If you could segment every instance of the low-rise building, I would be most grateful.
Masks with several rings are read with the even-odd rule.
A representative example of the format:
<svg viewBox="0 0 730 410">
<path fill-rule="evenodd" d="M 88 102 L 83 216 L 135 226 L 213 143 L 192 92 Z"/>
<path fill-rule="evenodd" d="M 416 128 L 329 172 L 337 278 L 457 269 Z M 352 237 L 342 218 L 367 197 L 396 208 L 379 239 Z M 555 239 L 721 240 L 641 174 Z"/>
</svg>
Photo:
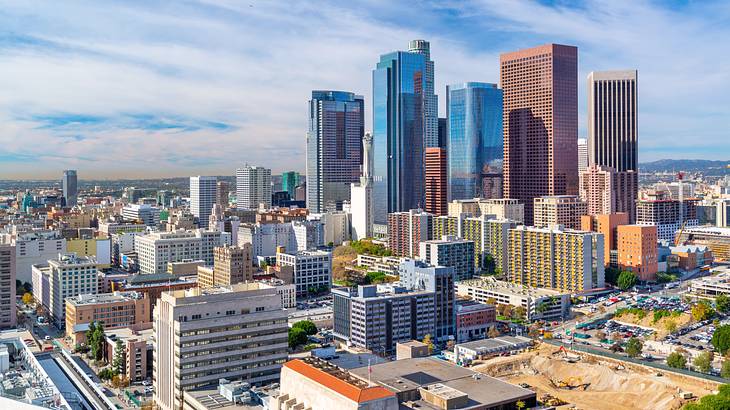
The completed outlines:
<svg viewBox="0 0 730 410">
<path fill-rule="evenodd" d="M 140 382 L 152 377 L 152 372 L 154 333 L 151 322 L 144 323 L 146 324 L 109 330 L 105 329 L 106 341 L 109 347 L 106 351 L 106 358 L 109 363 L 112 363 L 117 354 L 117 341 L 121 341 L 122 355 L 122 372 L 131 383 Z"/>
<path fill-rule="evenodd" d="M 277 266 L 283 268 L 290 268 L 292 271 L 293 282 L 296 286 L 297 296 L 306 296 L 310 294 L 325 292 L 331 288 L 332 282 L 332 259 L 331 252 L 323 251 L 298 251 L 293 253 L 289 253 L 285 252 L 278 252 L 276 262 Z"/>
<path fill-rule="evenodd" d="M 150 313 L 152 312 L 163 292 L 170 291 L 185 290 L 197 287 L 197 281 L 194 279 L 181 278 L 168 274 L 138 274 L 129 277 L 111 281 L 111 291 L 134 292 L 144 293 L 150 301 Z"/>
<path fill-rule="evenodd" d="M 388 275 L 396 275 L 397 273 L 398 267 L 404 258 L 400 257 L 386 256 L 381 257 L 362 254 L 358 254 L 356 264 L 361 267 L 365 267 L 368 272 L 377 272 L 384 273 Z"/>
<path fill-rule="evenodd" d="M 730 296 L 730 270 L 716 275 L 703 277 L 690 281 L 689 292 L 692 295 L 704 298 L 714 298 L 719 295 L 723 295 Z"/>
<path fill-rule="evenodd" d="M 456 342 L 461 343 L 472 340 L 481 339 L 486 337 L 489 328 L 496 325 L 496 311 L 495 306 L 470 300 L 461 299 L 456 302 Z"/>
<path fill-rule="evenodd" d="M 456 344 L 454 348 L 454 356 L 456 363 L 462 365 L 470 363 L 475 360 L 478 360 L 507 352 L 511 353 L 529 348 L 533 342 L 530 338 L 519 336 L 503 336 L 499 337 L 479 340 Z"/>
<path fill-rule="evenodd" d="M 98 273 L 96 261 L 93 257 L 79 257 L 75 254 L 59 254 L 56 259 L 48 260 L 46 264 L 32 266 L 34 296 L 38 303 L 42 304 L 50 313 L 54 320 L 60 328 L 65 325 L 66 299 L 72 297 L 84 294 L 95 295 L 98 291 Z"/>
<path fill-rule="evenodd" d="M 167 273 L 173 275 L 181 277 L 188 276 L 196 276 L 198 271 L 198 266 L 205 266 L 205 261 L 200 259 L 195 260 L 188 259 L 176 262 L 167 262 Z"/>
<path fill-rule="evenodd" d="M 104 294 L 84 294 L 66 298 L 66 322 L 65 335 L 70 338 L 74 344 L 85 343 L 86 333 L 90 323 L 102 323 L 105 329 L 114 329 L 127 327 L 150 322 L 150 301 L 144 294 L 136 292 L 116 292 Z"/>
<path fill-rule="evenodd" d="M 671 253 L 676 259 L 678 268 L 685 272 L 691 272 L 706 266 L 710 266 L 713 264 L 714 260 L 712 252 L 707 246 L 701 245 L 683 245 L 685 246 L 670 247 Z"/>
</svg>

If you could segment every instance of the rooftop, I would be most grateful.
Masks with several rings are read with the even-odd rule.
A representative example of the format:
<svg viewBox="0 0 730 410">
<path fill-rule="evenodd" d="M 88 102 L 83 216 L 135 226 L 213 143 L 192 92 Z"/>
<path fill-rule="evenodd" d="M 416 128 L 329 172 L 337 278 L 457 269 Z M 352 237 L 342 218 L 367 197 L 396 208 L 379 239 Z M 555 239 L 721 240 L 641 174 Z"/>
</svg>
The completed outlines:
<svg viewBox="0 0 730 410">
<path fill-rule="evenodd" d="M 486 278 L 466 280 L 456 283 L 457 287 L 464 286 L 474 287 L 484 289 L 489 289 L 500 292 L 528 296 L 538 298 L 564 295 L 565 294 L 555 290 L 543 288 L 528 287 L 521 284 L 517 284 L 505 281 L 501 281 L 488 277 Z"/>
<path fill-rule="evenodd" d="M 491 338 L 472 341 L 458 344 L 459 347 L 475 350 L 481 350 L 485 349 L 488 350 L 499 349 L 506 346 L 513 346 L 517 345 L 530 344 L 532 343 L 532 339 L 520 336 L 500 336 L 502 337 Z"/>
<path fill-rule="evenodd" d="M 138 292 L 131 291 L 129 292 L 117 292 L 92 295 L 91 294 L 79 295 L 67 298 L 65 302 L 78 306 L 98 304 L 115 303 L 143 299 L 145 295 Z"/>
</svg>

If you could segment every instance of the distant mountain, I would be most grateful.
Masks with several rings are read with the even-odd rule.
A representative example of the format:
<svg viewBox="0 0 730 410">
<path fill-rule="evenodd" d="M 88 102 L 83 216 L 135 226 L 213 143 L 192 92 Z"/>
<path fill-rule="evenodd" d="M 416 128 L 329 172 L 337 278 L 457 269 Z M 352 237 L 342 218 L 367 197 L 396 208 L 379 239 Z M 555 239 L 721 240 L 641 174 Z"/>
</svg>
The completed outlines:
<svg viewBox="0 0 730 410">
<path fill-rule="evenodd" d="M 722 175 L 730 173 L 730 160 L 726 161 L 691 159 L 664 159 L 651 162 L 640 163 L 639 168 L 640 172 L 674 172 L 678 171 L 693 172 L 701 172 L 704 174 Z"/>
</svg>

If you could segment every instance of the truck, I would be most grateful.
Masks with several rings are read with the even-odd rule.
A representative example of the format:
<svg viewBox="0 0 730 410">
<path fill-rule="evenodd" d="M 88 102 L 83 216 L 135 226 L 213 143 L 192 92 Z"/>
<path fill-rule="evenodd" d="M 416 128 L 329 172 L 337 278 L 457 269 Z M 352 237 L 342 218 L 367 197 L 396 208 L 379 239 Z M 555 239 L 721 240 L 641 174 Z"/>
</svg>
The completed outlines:
<svg viewBox="0 0 730 410">
<path fill-rule="evenodd" d="M 576 338 L 581 339 L 587 339 L 591 337 L 590 335 L 583 333 L 574 332 L 573 336 Z"/>
</svg>

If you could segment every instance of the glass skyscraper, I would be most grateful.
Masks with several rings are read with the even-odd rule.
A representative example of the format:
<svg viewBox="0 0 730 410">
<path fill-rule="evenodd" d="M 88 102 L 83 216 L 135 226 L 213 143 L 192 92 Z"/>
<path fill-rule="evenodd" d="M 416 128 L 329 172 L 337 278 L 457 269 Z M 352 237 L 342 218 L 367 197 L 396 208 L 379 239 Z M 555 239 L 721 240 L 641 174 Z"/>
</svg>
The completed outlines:
<svg viewBox="0 0 730 410">
<path fill-rule="evenodd" d="M 293 171 L 287 171 L 282 174 L 282 191 L 286 191 L 289 195 L 290 199 L 293 199 L 295 196 L 295 191 L 300 182 L 300 176 L 299 172 Z"/>
<path fill-rule="evenodd" d="M 496 84 L 476 82 L 465 83 L 447 86 L 446 106 L 447 110 L 448 136 L 447 144 L 449 200 L 483 197 L 489 198 L 493 196 L 483 190 L 483 178 L 500 178 L 502 172 L 503 150 L 503 94 Z"/>
<path fill-rule="evenodd" d="M 78 193 L 77 182 L 77 174 L 76 170 L 65 170 L 63 172 L 62 185 L 63 197 L 65 201 L 65 206 L 70 207 L 74 207 L 77 203 L 77 197 Z"/>
<path fill-rule="evenodd" d="M 427 145 L 427 136 L 431 134 L 434 146 L 438 146 L 438 120 L 433 92 L 433 64 L 430 60 L 428 42 L 421 40 L 413 40 L 410 45 L 410 51 L 397 51 L 382 55 L 373 72 L 374 195 L 374 224 L 387 224 L 387 213 L 402 211 L 422 207 L 424 203 L 424 150 Z"/>
<path fill-rule="evenodd" d="M 318 213 L 335 210 L 342 210 L 343 201 L 350 201 L 350 184 L 359 182 L 362 153 L 362 141 L 364 134 L 364 98 L 351 92 L 337 91 L 312 91 L 312 97 L 309 103 L 309 130 L 307 134 L 307 155 L 306 160 L 307 194 L 306 201 L 307 207 L 311 212 Z"/>
</svg>

